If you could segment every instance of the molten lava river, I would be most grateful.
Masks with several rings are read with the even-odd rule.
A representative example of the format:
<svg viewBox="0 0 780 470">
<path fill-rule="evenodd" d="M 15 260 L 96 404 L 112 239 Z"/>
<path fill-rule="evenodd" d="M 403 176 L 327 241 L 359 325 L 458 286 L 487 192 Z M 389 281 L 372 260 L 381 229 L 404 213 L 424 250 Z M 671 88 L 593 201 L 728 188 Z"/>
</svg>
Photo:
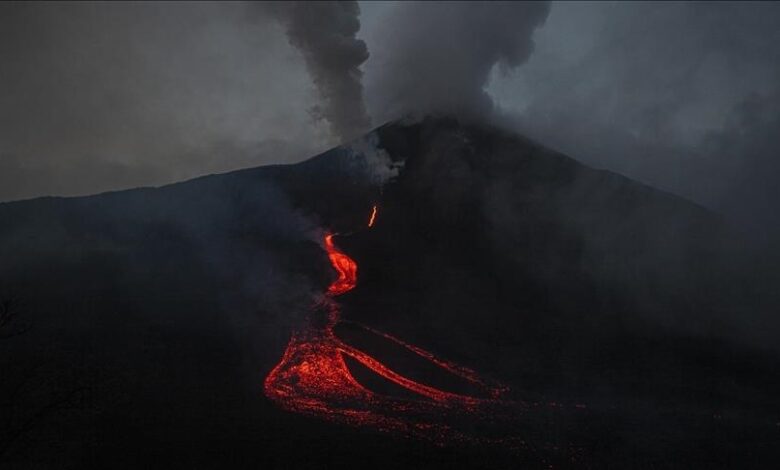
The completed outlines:
<svg viewBox="0 0 780 470">
<path fill-rule="evenodd" d="M 432 353 L 387 334 L 362 325 L 362 329 L 416 356 L 421 360 L 469 384 L 473 389 L 482 392 L 475 396 L 443 390 L 429 384 L 419 382 L 393 370 L 375 357 L 346 343 L 335 334 L 334 329 L 340 321 L 340 306 L 334 298 L 351 290 L 356 286 L 358 269 L 356 262 L 337 247 L 333 239 L 338 234 L 327 233 L 324 237 L 324 247 L 338 276 L 328 288 L 326 294 L 313 307 L 312 317 L 304 328 L 294 332 L 282 358 L 265 379 L 264 388 L 265 395 L 283 409 L 353 426 L 365 426 L 392 433 L 426 439 L 440 445 L 455 442 L 498 443 L 527 448 L 523 439 L 500 433 L 496 436 L 475 435 L 474 429 L 484 429 L 486 424 L 507 419 L 525 405 L 500 399 L 509 388 L 482 380 L 474 371 L 439 358 Z M 408 392 L 401 397 L 387 395 L 368 389 L 354 377 L 345 360 L 347 356 L 374 373 Z M 371 212 L 368 227 L 374 225 L 377 213 L 376 205 Z"/>
</svg>

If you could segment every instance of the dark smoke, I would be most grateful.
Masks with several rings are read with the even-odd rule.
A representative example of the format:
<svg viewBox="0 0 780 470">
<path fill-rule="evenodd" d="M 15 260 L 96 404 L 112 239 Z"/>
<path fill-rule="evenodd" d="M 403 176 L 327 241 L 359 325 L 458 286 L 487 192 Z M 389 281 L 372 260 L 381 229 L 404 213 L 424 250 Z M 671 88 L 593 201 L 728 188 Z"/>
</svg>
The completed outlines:
<svg viewBox="0 0 780 470">
<path fill-rule="evenodd" d="M 362 72 L 359 68 L 369 57 L 365 42 L 355 37 L 360 28 L 360 9 L 357 2 L 324 1 L 320 2 L 296 2 L 264 4 L 263 7 L 284 24 L 290 43 L 302 53 L 308 70 L 318 90 L 323 105 L 314 112 L 328 121 L 333 134 L 343 140 L 347 140 L 367 130 L 371 125 L 363 101 Z"/>
<path fill-rule="evenodd" d="M 484 89 L 491 71 L 496 64 L 507 69 L 518 67 L 528 59 L 534 48 L 533 33 L 546 20 L 550 7 L 548 2 L 412 2 L 399 4 L 384 23 L 386 30 L 381 33 L 383 40 L 372 51 L 375 62 L 371 80 L 367 86 L 373 117 L 386 119 L 409 113 L 452 113 L 477 117 L 487 116 L 493 109 L 493 102 Z"/>
</svg>

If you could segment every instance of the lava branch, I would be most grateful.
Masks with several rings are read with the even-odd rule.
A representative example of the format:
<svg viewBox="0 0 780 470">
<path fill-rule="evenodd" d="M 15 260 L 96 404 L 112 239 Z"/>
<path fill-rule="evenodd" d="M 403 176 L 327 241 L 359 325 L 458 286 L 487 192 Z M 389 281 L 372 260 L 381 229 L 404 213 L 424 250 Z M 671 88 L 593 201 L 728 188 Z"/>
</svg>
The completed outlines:
<svg viewBox="0 0 780 470">
<path fill-rule="evenodd" d="M 416 381 L 393 370 L 371 355 L 345 343 L 333 331 L 340 318 L 340 305 L 332 299 L 355 288 L 357 281 L 357 263 L 334 244 L 334 233 L 325 233 L 324 246 L 337 277 L 326 290 L 327 297 L 315 306 L 315 313 L 324 309 L 329 321 L 320 327 L 310 325 L 294 333 L 281 360 L 264 380 L 265 395 L 286 410 L 316 416 L 353 425 L 370 425 L 380 429 L 397 431 L 442 442 L 449 439 L 468 440 L 466 436 L 440 421 L 440 417 L 455 412 L 472 415 L 478 414 L 480 405 L 488 407 L 498 403 L 497 398 L 508 389 L 502 386 L 490 385 L 472 370 L 438 358 L 434 354 L 387 334 L 362 325 L 364 329 L 400 346 L 453 375 L 466 380 L 484 391 L 489 398 L 482 398 L 450 392 Z M 344 359 L 345 355 L 354 359 L 376 374 L 416 394 L 418 399 L 403 399 L 373 392 L 359 383 L 351 373 Z M 367 224 L 370 229 L 376 221 L 377 208 L 374 204 Z"/>
<path fill-rule="evenodd" d="M 376 219 L 377 213 L 377 206 L 373 205 L 372 209 L 367 225 L 368 228 L 371 228 L 374 224 Z"/>
</svg>

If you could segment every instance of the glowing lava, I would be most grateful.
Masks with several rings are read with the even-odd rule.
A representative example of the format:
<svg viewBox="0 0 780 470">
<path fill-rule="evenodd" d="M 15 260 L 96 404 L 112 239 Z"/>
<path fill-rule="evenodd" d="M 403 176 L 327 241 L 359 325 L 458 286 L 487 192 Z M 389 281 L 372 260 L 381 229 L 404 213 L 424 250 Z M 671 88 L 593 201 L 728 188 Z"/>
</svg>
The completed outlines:
<svg viewBox="0 0 780 470">
<path fill-rule="evenodd" d="M 367 226 L 370 228 L 374 225 L 376 219 L 377 213 L 377 206 L 373 205 L 372 209 Z"/>
<path fill-rule="evenodd" d="M 355 287 L 357 279 L 357 263 L 349 257 L 338 250 L 333 243 L 333 234 L 326 234 L 324 238 L 325 247 L 332 265 L 338 274 L 338 278 L 328 287 L 328 294 L 334 296 L 339 295 L 347 292 Z"/>
<path fill-rule="evenodd" d="M 501 404 L 496 398 L 506 391 L 506 387 L 491 385 L 469 369 L 438 358 L 432 353 L 366 326 L 361 326 L 366 332 L 376 335 L 378 339 L 392 342 L 444 370 L 472 384 L 487 398 L 458 394 L 416 381 L 393 370 L 374 357 L 346 343 L 335 335 L 334 328 L 340 319 L 340 305 L 332 298 L 345 293 L 357 286 L 357 263 L 337 248 L 334 242 L 334 234 L 328 233 L 324 237 L 324 245 L 330 261 L 338 276 L 328 288 L 326 296 L 315 305 L 308 325 L 294 333 L 279 364 L 269 373 L 264 383 L 264 394 L 282 408 L 291 411 L 356 426 L 369 426 L 382 430 L 423 437 L 441 443 L 457 440 L 481 440 L 455 429 L 449 421 L 464 416 L 481 419 L 488 415 L 495 415 L 495 407 Z M 416 398 L 402 398 L 379 394 L 361 385 L 354 377 L 345 362 L 345 356 L 349 356 L 376 374 L 413 393 Z M 370 228 L 375 221 L 377 209 L 374 205 L 368 224 Z"/>
</svg>

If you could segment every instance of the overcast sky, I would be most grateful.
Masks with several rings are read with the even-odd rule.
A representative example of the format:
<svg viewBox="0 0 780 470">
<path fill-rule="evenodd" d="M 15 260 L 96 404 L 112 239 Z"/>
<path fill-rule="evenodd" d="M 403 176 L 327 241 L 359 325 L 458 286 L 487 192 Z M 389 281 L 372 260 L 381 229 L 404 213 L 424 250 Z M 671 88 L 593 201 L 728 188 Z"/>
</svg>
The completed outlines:
<svg viewBox="0 0 780 470">
<path fill-rule="evenodd" d="M 336 144 L 345 132 L 344 114 L 356 104 L 337 106 L 339 97 L 364 95 L 364 110 L 375 125 L 419 105 L 423 110 L 472 111 L 498 118 L 507 125 L 591 165 L 612 170 L 703 203 L 761 231 L 780 226 L 777 189 L 780 113 L 780 3 L 638 3 L 428 4 L 363 2 L 355 10 L 334 4 L 310 15 L 308 9 L 280 12 L 241 3 L 0 3 L 0 201 L 47 195 L 78 195 L 142 185 L 159 185 L 204 174 L 267 164 L 299 161 Z M 365 125 L 358 109 L 348 125 Z M 340 113 L 340 134 L 333 115 Z M 350 79 L 343 89 L 339 76 Z"/>
</svg>

